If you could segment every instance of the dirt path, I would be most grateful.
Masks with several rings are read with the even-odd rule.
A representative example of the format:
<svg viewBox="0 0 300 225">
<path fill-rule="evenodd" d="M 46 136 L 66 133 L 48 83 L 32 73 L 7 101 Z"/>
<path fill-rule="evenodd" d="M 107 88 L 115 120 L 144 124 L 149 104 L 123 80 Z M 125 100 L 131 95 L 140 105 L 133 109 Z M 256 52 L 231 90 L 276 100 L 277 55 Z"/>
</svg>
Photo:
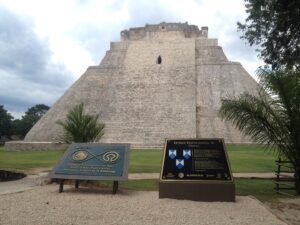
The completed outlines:
<svg viewBox="0 0 300 225">
<path fill-rule="evenodd" d="M 132 191 L 126 191 L 122 190 L 115 195 L 112 195 L 110 190 L 83 188 L 77 190 L 72 186 L 66 186 L 65 192 L 59 194 L 57 190 L 57 185 L 52 184 L 38 187 L 19 193 L 0 195 L 0 224 L 11 225 L 30 225 L 34 224 L 55 225 L 59 224 L 68 225 L 99 225 L 103 224 L 108 225 L 136 225 L 140 224 L 147 225 L 177 225 L 181 224 L 192 225 L 196 224 L 207 225 L 284 225 L 287 224 L 277 218 L 265 208 L 263 204 L 254 198 L 238 196 L 236 203 L 222 202 L 199 202 L 183 200 L 165 199 L 158 199 L 158 192 Z"/>
<path fill-rule="evenodd" d="M 279 201 L 277 202 L 266 202 L 265 204 L 273 214 L 274 214 L 280 219 L 286 222 L 287 224 L 292 225 L 300 225 L 300 197 L 296 198 L 290 199 L 279 199 Z"/>
<path fill-rule="evenodd" d="M 39 170 L 31 171 L 27 177 L 20 180 L 7 182 L 0 182 L 0 200 L 2 195 L 4 195 L 21 192 L 27 192 L 31 189 L 35 189 L 36 187 L 47 183 L 47 178 L 48 172 L 40 172 L 46 170 L 44 169 Z M 268 202 L 264 203 L 269 210 L 281 220 L 291 225 L 300 225 L 300 198 L 296 198 L 294 199 L 281 199 L 277 202 Z M 274 178 L 274 173 L 234 173 L 234 177 L 239 178 Z M 129 174 L 129 180 L 148 179 L 159 179 L 159 173 L 138 173 L 136 174 Z"/>
</svg>

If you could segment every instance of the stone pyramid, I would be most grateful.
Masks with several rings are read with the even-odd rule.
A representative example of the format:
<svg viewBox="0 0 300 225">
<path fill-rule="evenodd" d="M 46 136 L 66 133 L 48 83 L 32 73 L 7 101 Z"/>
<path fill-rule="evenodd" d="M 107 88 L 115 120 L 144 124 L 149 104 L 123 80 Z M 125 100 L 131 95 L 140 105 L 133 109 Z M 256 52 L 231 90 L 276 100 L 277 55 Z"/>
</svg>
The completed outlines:
<svg viewBox="0 0 300 225">
<path fill-rule="evenodd" d="M 208 28 L 203 26 L 200 30 L 197 26 L 186 23 L 162 23 L 155 25 L 148 25 L 121 31 L 121 42 L 113 42 L 99 66 L 90 66 L 84 74 L 78 79 L 36 124 L 25 137 L 25 142 L 54 142 L 59 140 L 59 136 L 62 132 L 62 128 L 56 124 L 56 120 L 63 120 L 69 110 L 79 103 L 84 102 L 87 113 L 94 114 L 100 113 L 101 119 L 106 126 L 101 142 L 130 143 L 132 147 L 162 147 L 166 138 L 224 138 L 226 143 L 244 143 L 250 141 L 229 123 L 221 120 L 218 116 L 218 111 L 223 97 L 236 96 L 246 91 L 252 93 L 256 91 L 258 84 L 245 70 L 240 63 L 229 61 L 218 43 L 217 39 L 208 38 Z"/>
</svg>

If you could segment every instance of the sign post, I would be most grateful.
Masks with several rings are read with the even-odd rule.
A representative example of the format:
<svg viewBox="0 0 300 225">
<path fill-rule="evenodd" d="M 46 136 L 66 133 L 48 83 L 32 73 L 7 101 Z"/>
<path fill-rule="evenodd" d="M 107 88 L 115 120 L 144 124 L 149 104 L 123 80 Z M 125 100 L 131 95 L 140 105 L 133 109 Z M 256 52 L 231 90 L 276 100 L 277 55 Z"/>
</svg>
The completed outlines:
<svg viewBox="0 0 300 225">
<path fill-rule="evenodd" d="M 49 177 L 53 179 L 59 179 L 59 192 L 63 192 L 64 180 L 70 179 L 75 181 L 75 188 L 79 188 L 79 180 L 113 180 L 113 193 L 115 194 L 118 189 L 118 181 L 123 180 L 128 180 L 128 168 L 129 152 L 130 144 L 105 144 L 83 143 L 75 143 L 70 146 L 62 158 L 50 173 Z"/>
<path fill-rule="evenodd" d="M 166 140 L 159 184 L 159 198 L 165 198 L 186 199 L 200 201 L 235 201 L 235 186 L 223 140 L 224 139 L 190 139 L 188 140 Z"/>
</svg>

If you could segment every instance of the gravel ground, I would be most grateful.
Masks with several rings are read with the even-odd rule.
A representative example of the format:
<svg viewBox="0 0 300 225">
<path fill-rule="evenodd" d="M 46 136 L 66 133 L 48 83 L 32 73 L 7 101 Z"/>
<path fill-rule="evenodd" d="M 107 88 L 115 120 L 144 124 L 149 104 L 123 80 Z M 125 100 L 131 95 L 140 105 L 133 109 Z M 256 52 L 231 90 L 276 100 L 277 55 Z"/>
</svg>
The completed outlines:
<svg viewBox="0 0 300 225">
<path fill-rule="evenodd" d="M 116 195 L 112 195 L 110 190 L 101 190 L 82 188 L 76 191 L 73 187 L 65 185 L 65 193 L 58 194 L 58 185 L 53 184 L 51 185 L 41 186 L 19 193 L 0 195 L 0 225 L 7 225 L 74 225 L 96 225 L 124 224 L 133 225 L 137 224 L 148 225 L 162 224 L 166 225 L 170 224 L 175 225 L 177 224 L 224 225 L 286 225 L 287 224 L 279 220 L 271 213 L 257 200 L 249 197 L 237 197 L 237 203 L 224 203 L 218 202 L 210 203 L 168 199 L 158 199 L 158 192 L 120 191 Z"/>
</svg>

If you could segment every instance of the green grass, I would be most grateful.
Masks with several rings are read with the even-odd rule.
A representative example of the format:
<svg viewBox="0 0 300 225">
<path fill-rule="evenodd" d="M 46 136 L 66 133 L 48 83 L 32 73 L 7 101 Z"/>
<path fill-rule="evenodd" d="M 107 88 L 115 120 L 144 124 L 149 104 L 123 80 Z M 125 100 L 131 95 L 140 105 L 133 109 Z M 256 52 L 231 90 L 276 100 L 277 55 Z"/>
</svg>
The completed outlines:
<svg viewBox="0 0 300 225">
<path fill-rule="evenodd" d="M 16 152 L 6 151 L 5 152 L 3 148 L 0 148 L 0 169 L 1 169 L 24 170 L 36 168 L 46 168 L 53 167 L 56 163 L 61 157 L 63 155 L 64 151 L 20 151 Z"/>
<path fill-rule="evenodd" d="M 146 172 L 144 173 L 151 172 L 160 172 L 161 168 L 161 164 L 162 156 L 163 152 L 160 150 L 154 150 L 148 149 L 150 150 L 131 150 L 130 153 L 130 163 L 129 172 L 133 173 L 137 173 Z"/>
<path fill-rule="evenodd" d="M 275 170 L 275 161 L 277 158 L 274 154 L 273 152 L 265 151 L 264 147 L 257 145 L 227 145 L 227 149 L 230 163 L 231 164 L 232 172 L 274 172 Z"/>
<path fill-rule="evenodd" d="M 253 196 L 263 202 L 268 201 L 268 202 L 275 201 L 279 198 L 286 198 L 286 196 L 276 194 L 274 188 L 275 186 L 272 180 L 264 179 L 235 179 L 236 189 L 236 195 L 241 196 L 245 196 L 249 195 Z M 150 179 L 152 180 L 135 180 L 123 181 L 119 182 L 119 190 L 128 190 L 151 191 L 158 191 L 158 180 Z M 92 181 L 94 182 L 87 182 L 87 186 L 89 183 L 93 186 L 96 186 L 108 188 L 112 188 L 112 181 Z"/>
<path fill-rule="evenodd" d="M 279 198 L 287 197 L 284 195 L 280 195 L 276 193 L 274 189 L 275 187 L 273 180 L 265 179 L 235 179 L 236 185 L 236 194 L 244 196 L 245 195 L 251 195 L 255 197 L 261 201 L 275 201 Z"/>
<path fill-rule="evenodd" d="M 231 166 L 233 172 L 275 172 L 275 163 L 276 157 L 272 152 L 266 152 L 262 146 L 254 145 L 227 145 L 228 156 Z M 130 165 L 129 172 L 160 172 L 161 169 L 162 151 L 154 150 L 148 149 L 150 150 L 131 150 Z"/>
<path fill-rule="evenodd" d="M 254 145 L 228 145 L 227 149 L 231 166 L 233 172 L 273 172 L 275 169 L 275 164 L 274 162 L 276 158 L 273 154 L 263 151 L 265 150 L 260 146 Z M 5 151 L 4 148 L 0 148 L 0 169 L 7 169 L 26 170 L 34 168 L 42 168 L 53 167 L 63 154 L 65 151 L 21 151 L 15 152 L 9 151 Z M 150 150 L 130 150 L 130 163 L 129 172 L 133 173 L 150 172 L 160 172 L 161 168 L 162 151 L 148 149 Z"/>
</svg>

